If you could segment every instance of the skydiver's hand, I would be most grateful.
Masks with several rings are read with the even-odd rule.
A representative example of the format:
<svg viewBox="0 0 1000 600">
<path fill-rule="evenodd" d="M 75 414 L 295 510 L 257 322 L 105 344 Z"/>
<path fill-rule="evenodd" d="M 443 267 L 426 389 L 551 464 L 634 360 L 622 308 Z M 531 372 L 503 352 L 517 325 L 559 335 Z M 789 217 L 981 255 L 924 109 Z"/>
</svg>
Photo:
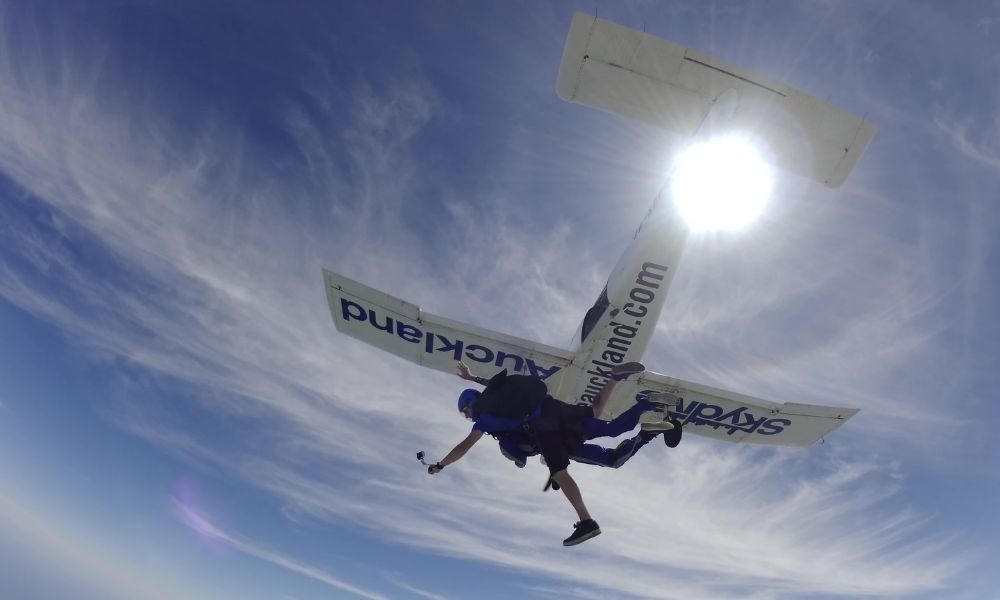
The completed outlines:
<svg viewBox="0 0 1000 600">
<path fill-rule="evenodd" d="M 473 381 L 474 377 L 471 373 L 467 365 L 463 362 L 458 362 L 458 376 L 463 379 Z"/>
<path fill-rule="evenodd" d="M 439 462 L 428 467 L 427 471 L 429 475 L 434 475 L 440 472 L 445 466 Z"/>
</svg>

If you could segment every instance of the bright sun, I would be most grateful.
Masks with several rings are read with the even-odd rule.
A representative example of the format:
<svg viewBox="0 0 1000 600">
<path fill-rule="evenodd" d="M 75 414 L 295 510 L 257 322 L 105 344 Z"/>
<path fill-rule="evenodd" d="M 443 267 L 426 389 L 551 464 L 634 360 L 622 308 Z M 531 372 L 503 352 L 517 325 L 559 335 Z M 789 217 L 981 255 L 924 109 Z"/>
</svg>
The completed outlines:
<svg viewBox="0 0 1000 600">
<path fill-rule="evenodd" d="M 672 176 L 672 191 L 677 207 L 693 230 L 731 230 L 740 228 L 752 222 L 761 211 L 771 191 L 771 174 L 769 168 L 752 145 L 746 139 L 735 137 L 722 137 L 691 146 L 679 159 Z"/>
</svg>

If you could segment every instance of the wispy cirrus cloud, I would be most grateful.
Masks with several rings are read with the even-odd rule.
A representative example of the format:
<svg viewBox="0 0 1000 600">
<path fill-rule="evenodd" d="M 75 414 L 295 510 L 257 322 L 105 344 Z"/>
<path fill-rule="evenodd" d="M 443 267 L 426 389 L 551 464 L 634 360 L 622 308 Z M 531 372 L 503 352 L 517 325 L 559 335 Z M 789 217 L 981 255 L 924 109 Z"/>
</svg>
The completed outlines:
<svg viewBox="0 0 1000 600">
<path fill-rule="evenodd" d="M 334 589 L 371 600 L 385 600 L 384 596 L 349 583 L 322 569 L 302 563 L 221 529 L 191 507 L 185 505 L 175 498 L 172 503 L 180 521 L 198 533 L 218 541 L 239 552 L 324 584 Z"/>
<path fill-rule="evenodd" d="M 540 494 L 524 478 L 544 479 L 537 465 L 518 473 L 489 448 L 479 448 L 461 467 L 429 479 L 412 458 L 415 448 L 442 453 L 466 432 L 448 400 L 460 386 L 337 335 L 329 322 L 319 267 L 331 268 L 444 314 L 559 346 L 603 283 L 596 250 L 626 241 L 577 234 L 571 216 L 540 225 L 529 216 L 539 200 L 502 195 L 504 164 L 494 165 L 498 182 L 468 200 L 454 196 L 433 209 L 433 232 L 412 207 L 429 184 L 420 138 L 443 112 L 441 92 L 417 72 L 344 86 L 338 78 L 310 78 L 304 103 L 288 101 L 278 115 L 301 162 L 286 168 L 240 126 L 211 112 L 190 129 L 174 127 L 167 109 L 152 101 L 135 106 L 115 100 L 107 89 L 128 85 L 104 51 L 90 56 L 5 54 L 0 64 L 0 168 L 26 194 L 3 206 L 7 257 L 0 265 L 0 295 L 61 328 L 99 360 L 113 357 L 183 385 L 192 411 L 183 416 L 141 390 L 124 386 L 123 403 L 106 410 L 121 427 L 196 464 L 226 471 L 282 500 L 292 513 L 355 526 L 414 548 L 503 566 L 513 572 L 636 597 L 795 597 L 804 593 L 898 596 L 940 589 L 971 560 L 948 534 L 928 533 L 929 518 L 905 507 L 897 468 L 856 452 L 786 452 L 727 448 L 693 439 L 663 459 L 663 448 L 651 448 L 619 472 L 580 469 L 579 478 L 606 534 L 571 555 L 548 551 L 557 544 L 553 523 L 570 523 L 562 497 Z M 912 333 L 904 321 L 936 302 L 920 270 L 909 266 L 867 272 L 855 283 L 844 272 L 877 249 L 873 232 L 834 258 L 838 267 L 816 276 L 809 267 L 828 239 L 794 254 L 831 217 L 856 217 L 803 212 L 804 230 L 754 246 L 762 255 L 756 266 L 737 261 L 710 278 L 678 279 L 670 331 L 682 347 L 717 330 L 750 336 L 773 330 L 796 308 L 844 286 L 842 300 L 874 288 L 880 297 L 849 301 L 827 328 L 802 315 L 803 337 L 778 329 L 761 352 L 784 346 L 794 350 L 750 364 L 719 334 L 712 352 L 692 353 L 690 364 L 732 388 L 749 383 L 764 393 L 814 393 L 807 401 L 830 402 L 843 384 L 824 372 L 832 356 L 846 357 L 840 369 L 873 380 L 860 349 L 873 330 L 893 341 L 891 363 L 902 364 L 920 353 L 930 332 Z M 197 526 L 244 553 L 350 593 L 376 595 L 227 532 L 200 517 Z M 884 314 L 885 301 L 901 285 L 921 292 L 902 317 Z M 725 265 L 725 246 L 691 247 L 692 274 L 709 262 Z M 729 275 L 768 281 L 742 298 L 725 296 Z M 59 85 L 17 76 L 31 62 L 63 72 Z M 864 408 L 883 414 L 904 414 L 902 406 L 872 393 Z M 650 366 L 674 364 L 686 349 L 653 348 Z M 791 255 L 787 271 L 769 274 L 766 264 Z M 239 424 L 220 436 L 203 433 L 214 423 Z M 926 431 L 930 422 L 915 417 L 905 434 Z M 871 426 L 870 436 L 896 441 L 895 432 Z M 483 544 L 484 535 L 508 540 L 504 545 Z M 760 318 L 767 327 L 739 325 Z"/>
<path fill-rule="evenodd" d="M 387 574 L 385 578 L 398 587 L 418 597 L 427 599 L 428 600 L 446 600 L 447 597 L 439 594 L 415 587 L 412 585 L 407 583 L 399 576 L 392 574 Z"/>
<path fill-rule="evenodd" d="M 953 145 L 963 156 L 1000 173 L 1000 119 L 995 118 L 989 123 L 983 123 L 979 118 L 970 116 L 962 118 L 953 115 L 937 114 L 934 120 L 936 127 L 950 140 Z"/>
</svg>

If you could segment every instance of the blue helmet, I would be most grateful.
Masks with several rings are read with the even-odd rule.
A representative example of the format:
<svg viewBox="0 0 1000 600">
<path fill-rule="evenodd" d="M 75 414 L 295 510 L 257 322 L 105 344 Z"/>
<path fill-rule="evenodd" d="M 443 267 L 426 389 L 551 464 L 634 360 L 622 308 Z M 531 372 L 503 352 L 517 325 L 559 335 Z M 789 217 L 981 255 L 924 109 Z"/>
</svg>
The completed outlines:
<svg viewBox="0 0 1000 600">
<path fill-rule="evenodd" d="M 457 403 L 459 412 L 461 412 L 467 407 L 474 407 L 474 406 L 480 395 L 480 391 L 473 389 L 465 389 L 460 395 Z"/>
</svg>

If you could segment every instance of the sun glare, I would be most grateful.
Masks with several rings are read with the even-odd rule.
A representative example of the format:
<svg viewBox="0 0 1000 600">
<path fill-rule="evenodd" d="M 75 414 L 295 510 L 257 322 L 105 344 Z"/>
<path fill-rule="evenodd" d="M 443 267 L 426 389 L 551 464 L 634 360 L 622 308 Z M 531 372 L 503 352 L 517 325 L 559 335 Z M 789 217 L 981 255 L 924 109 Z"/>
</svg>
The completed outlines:
<svg viewBox="0 0 1000 600">
<path fill-rule="evenodd" d="M 678 209 L 693 230 L 733 230 L 746 226 L 756 218 L 761 211 L 770 193 L 772 184 L 770 169 L 750 142 L 737 136 L 710 140 L 690 147 L 679 159 L 672 176 L 672 193 Z"/>
</svg>

